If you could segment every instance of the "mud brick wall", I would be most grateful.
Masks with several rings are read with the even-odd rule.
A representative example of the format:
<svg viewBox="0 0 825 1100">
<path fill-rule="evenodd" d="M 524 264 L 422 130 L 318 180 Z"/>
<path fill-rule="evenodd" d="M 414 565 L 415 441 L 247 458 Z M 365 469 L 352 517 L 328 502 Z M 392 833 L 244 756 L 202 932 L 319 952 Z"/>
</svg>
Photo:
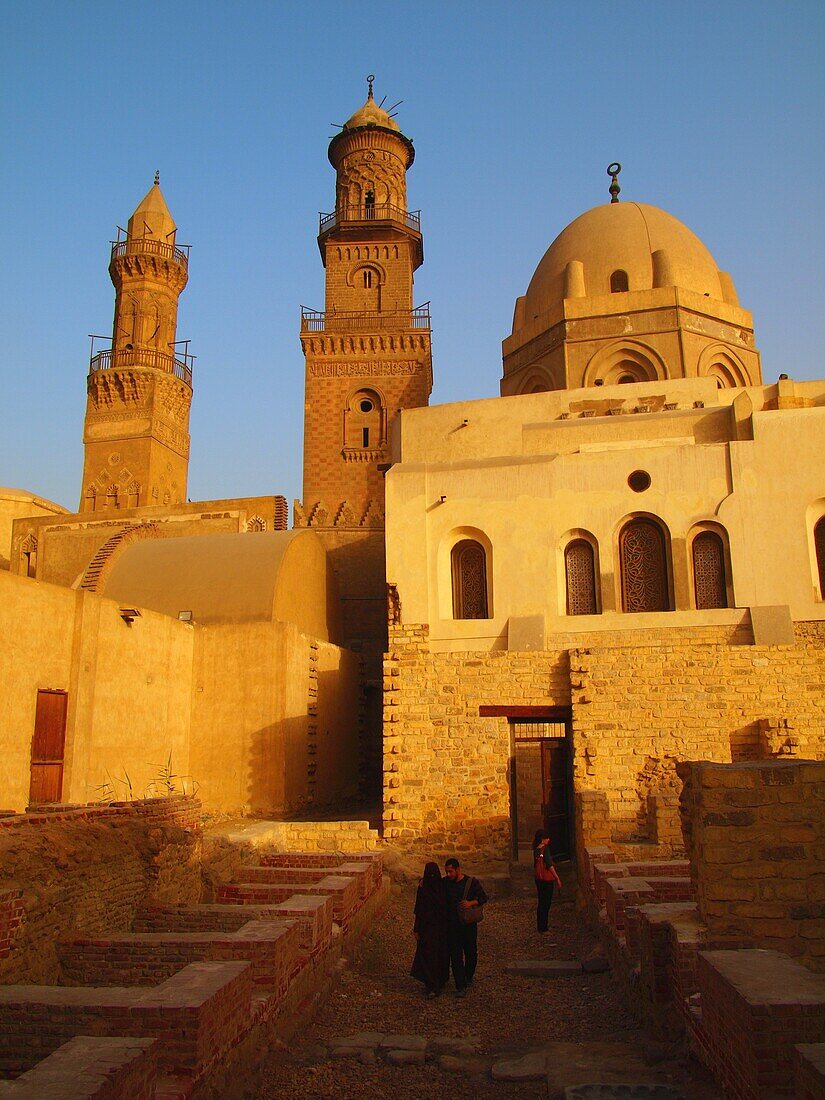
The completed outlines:
<svg viewBox="0 0 825 1100">
<path fill-rule="evenodd" d="M 794 957 L 812 969 L 825 972 L 825 761 L 766 761 L 723 766 L 702 762 L 681 764 L 678 771 L 685 784 L 681 800 L 683 825 L 701 918 L 714 933 L 740 936 L 758 947 L 772 948 Z"/>
<path fill-rule="evenodd" d="M 584 843 L 604 843 L 608 822 L 611 842 L 629 842 L 661 832 L 674 840 L 665 818 L 648 799 L 653 794 L 664 796 L 661 811 L 681 787 L 674 767 L 679 760 L 703 759 L 724 762 L 755 758 L 763 751 L 764 739 L 760 724 L 765 718 L 786 718 L 793 728 L 800 756 L 825 759 L 825 652 L 819 630 L 811 630 L 794 646 L 727 645 L 697 641 L 689 631 L 675 631 L 662 645 L 580 649 L 570 653 L 575 754 L 573 778 L 578 789 L 602 792 L 606 803 L 592 798 L 583 809 Z"/>
<path fill-rule="evenodd" d="M 396 847 L 425 848 L 430 857 L 471 852 L 502 858 L 507 853 L 510 833 L 508 774 L 510 732 L 506 718 L 479 718 L 480 705 L 570 705 L 566 651 L 519 652 L 437 653 L 429 651 L 427 626 L 390 627 L 390 649 L 384 667 L 384 836 Z"/>
<path fill-rule="evenodd" d="M 138 908 L 152 904 L 197 903 L 201 894 L 201 834 L 198 826 L 200 806 L 194 799 L 168 798 L 101 807 L 67 808 L 50 813 L 17 815 L 0 819 L 0 896 L 9 899 L 0 909 L 0 983 L 54 983 L 59 975 L 56 942 L 70 936 L 128 930 Z"/>
<path fill-rule="evenodd" d="M 297 922 L 251 921 L 235 934 L 218 935 L 198 933 L 129 934 L 98 939 L 76 940 L 60 945 L 61 984 L 68 986 L 155 986 L 165 981 L 190 963 L 200 961 L 247 961 L 252 964 L 254 983 L 285 991 L 289 976 L 299 959 L 299 927 Z"/>
<path fill-rule="evenodd" d="M 50 1097 L 67 1096 L 71 1086 L 73 1096 L 107 1100 L 154 1100 L 157 1074 L 157 1040 L 152 1039 L 81 1036 L 71 1039 L 31 1070 L 12 1081 L 0 1081 L 0 1098 L 23 1100 L 27 1097 L 45 1100 Z"/>
</svg>

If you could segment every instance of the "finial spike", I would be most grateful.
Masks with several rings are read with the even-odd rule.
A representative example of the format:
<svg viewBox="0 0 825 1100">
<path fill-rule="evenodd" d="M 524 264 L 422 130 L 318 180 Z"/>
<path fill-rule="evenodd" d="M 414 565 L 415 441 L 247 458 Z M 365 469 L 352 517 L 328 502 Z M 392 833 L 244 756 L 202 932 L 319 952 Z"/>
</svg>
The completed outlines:
<svg viewBox="0 0 825 1100">
<path fill-rule="evenodd" d="M 154 184 L 155 186 L 159 186 L 160 181 L 160 177 L 159 170 L 156 170 L 154 177 Z"/>
<path fill-rule="evenodd" d="M 373 99 L 373 83 L 375 78 L 373 73 L 367 76 L 368 88 L 368 99 Z"/>
<path fill-rule="evenodd" d="M 612 178 L 611 184 L 609 190 L 611 197 L 611 203 L 619 203 L 618 197 L 621 189 L 617 178 L 622 169 L 620 162 L 613 162 L 607 168 L 607 172 Z"/>
</svg>

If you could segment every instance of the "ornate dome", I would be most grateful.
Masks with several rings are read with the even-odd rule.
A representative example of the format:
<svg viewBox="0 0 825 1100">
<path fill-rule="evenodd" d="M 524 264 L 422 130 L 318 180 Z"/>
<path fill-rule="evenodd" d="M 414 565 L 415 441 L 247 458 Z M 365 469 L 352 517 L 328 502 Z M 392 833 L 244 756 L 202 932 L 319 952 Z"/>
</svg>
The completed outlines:
<svg viewBox="0 0 825 1100">
<path fill-rule="evenodd" d="M 371 88 L 365 104 L 351 116 L 343 126 L 344 131 L 363 127 L 374 126 L 397 131 L 401 131 L 398 123 L 385 111 L 375 103 Z"/>
<path fill-rule="evenodd" d="M 538 266 L 529 285 L 516 329 L 561 304 L 565 297 L 597 297 L 618 290 L 640 291 L 665 286 L 676 286 L 721 301 L 737 304 L 730 276 L 721 274 L 710 252 L 694 233 L 675 217 L 656 207 L 632 202 L 618 202 L 598 206 L 584 213 L 567 226 L 550 246 Z"/>
</svg>

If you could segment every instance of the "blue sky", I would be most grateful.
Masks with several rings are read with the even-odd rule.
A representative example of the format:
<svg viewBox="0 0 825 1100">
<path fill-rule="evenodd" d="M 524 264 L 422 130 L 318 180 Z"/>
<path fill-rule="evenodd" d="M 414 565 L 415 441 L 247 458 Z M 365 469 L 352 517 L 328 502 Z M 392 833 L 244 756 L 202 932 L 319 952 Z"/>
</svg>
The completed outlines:
<svg viewBox="0 0 825 1100">
<path fill-rule="evenodd" d="M 298 337 L 300 305 L 323 309 L 323 272 L 315 240 L 318 211 L 334 207 L 334 174 L 326 158 L 327 139 L 366 98 L 365 74 L 375 73 L 377 99 L 402 100 L 397 120 L 418 151 L 408 179 L 409 206 L 422 211 L 426 261 L 416 280 L 416 303 L 431 301 L 436 403 L 497 394 L 502 340 L 510 330 L 513 306 L 551 240 L 580 212 L 608 199 L 606 164 L 622 161 L 622 198 L 660 205 L 688 224 L 734 277 L 742 304 L 753 311 L 765 379 L 825 377 L 820 319 L 825 291 L 823 108 L 825 4 L 812 2 L 466 2 L 418 3 L 167 2 L 137 4 L 6 2 L 0 55 L 3 218 L 0 223 L 0 338 L 3 394 L 0 483 L 34 491 L 74 509 L 79 499 L 88 333 L 111 333 L 113 292 L 107 273 L 108 243 L 148 188 L 157 169 L 183 243 L 192 243 L 190 282 L 181 300 L 178 337 L 191 337 L 196 360 L 189 493 L 192 500 L 280 492 L 290 500 L 301 492 L 303 362 Z"/>
</svg>

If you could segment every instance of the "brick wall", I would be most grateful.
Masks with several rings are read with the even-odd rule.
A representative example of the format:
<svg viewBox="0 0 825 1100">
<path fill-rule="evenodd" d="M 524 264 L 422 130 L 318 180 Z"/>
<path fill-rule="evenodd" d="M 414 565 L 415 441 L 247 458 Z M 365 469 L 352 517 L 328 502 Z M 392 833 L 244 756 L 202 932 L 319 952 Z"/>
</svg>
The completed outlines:
<svg viewBox="0 0 825 1100">
<path fill-rule="evenodd" d="M 825 971 L 825 762 L 772 761 L 723 766 L 706 763 L 683 763 L 677 769 L 685 784 L 682 799 L 683 824 L 701 918 L 713 933 L 743 937 L 759 948 L 774 948 L 819 971 Z"/>
<path fill-rule="evenodd" d="M 0 894 L 9 899 L 0 913 L 0 937 L 7 928 L 5 955 L 0 939 L 0 983 L 54 983 L 59 973 L 55 943 L 71 934 L 128 930 L 139 907 L 154 904 L 196 903 L 201 897 L 201 837 L 198 824 L 200 807 L 196 800 L 175 797 L 101 807 L 67 808 L 50 813 L 17 815 L 0 819 Z M 4 922 L 4 908 L 9 908 L 9 919 Z"/>
</svg>

